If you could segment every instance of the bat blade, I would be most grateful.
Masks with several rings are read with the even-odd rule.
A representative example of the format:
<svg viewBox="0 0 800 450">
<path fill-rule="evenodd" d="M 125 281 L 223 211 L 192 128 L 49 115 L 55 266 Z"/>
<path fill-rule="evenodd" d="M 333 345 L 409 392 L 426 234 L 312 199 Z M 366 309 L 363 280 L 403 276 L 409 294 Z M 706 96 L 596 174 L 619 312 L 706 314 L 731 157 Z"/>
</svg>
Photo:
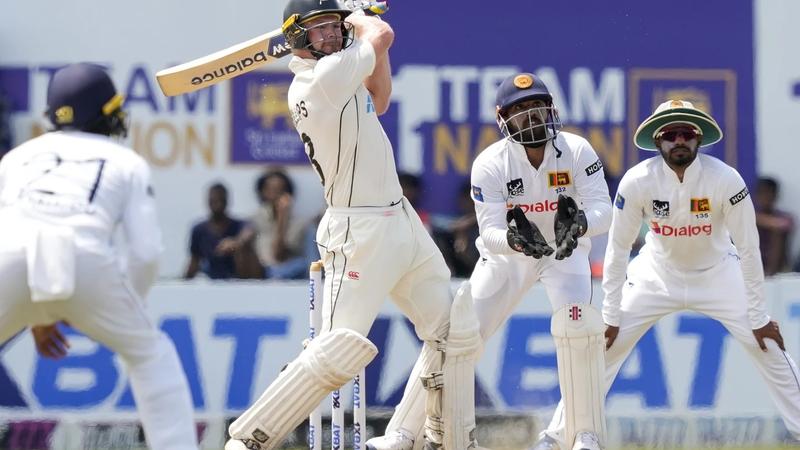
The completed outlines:
<svg viewBox="0 0 800 450">
<path fill-rule="evenodd" d="M 200 58 L 156 72 L 156 78 L 163 93 L 167 96 L 173 96 L 193 92 L 246 73 L 270 63 L 290 53 L 291 49 L 285 41 L 282 31 L 277 29 L 249 40 Z"/>
</svg>

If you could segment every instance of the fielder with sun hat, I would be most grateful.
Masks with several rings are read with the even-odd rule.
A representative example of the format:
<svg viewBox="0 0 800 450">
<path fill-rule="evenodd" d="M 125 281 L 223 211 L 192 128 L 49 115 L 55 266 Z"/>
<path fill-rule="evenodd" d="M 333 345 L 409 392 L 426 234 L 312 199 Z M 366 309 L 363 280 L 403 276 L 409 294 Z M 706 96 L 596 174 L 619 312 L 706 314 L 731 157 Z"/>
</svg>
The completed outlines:
<svg viewBox="0 0 800 450">
<path fill-rule="evenodd" d="M 644 160 L 626 172 L 619 184 L 605 258 L 603 286 L 604 294 L 603 317 L 606 324 L 606 390 L 610 387 L 623 362 L 644 333 L 665 315 L 678 311 L 695 311 L 719 321 L 747 351 L 764 379 L 788 430 L 796 439 L 800 438 L 800 375 L 794 361 L 786 352 L 778 324 L 770 319 L 765 302 L 764 281 L 754 209 L 747 187 L 737 171 L 715 157 L 698 153 L 698 148 L 716 143 L 722 139 L 723 133 L 714 118 L 685 101 L 671 100 L 660 105 L 638 128 L 634 137 L 635 144 L 643 150 L 656 151 L 661 155 Z M 644 219 L 650 228 L 639 255 L 628 264 L 631 248 Z M 549 432 L 557 431 L 560 420 L 558 408 Z M 537 449 L 558 448 L 541 441 Z"/>
</svg>

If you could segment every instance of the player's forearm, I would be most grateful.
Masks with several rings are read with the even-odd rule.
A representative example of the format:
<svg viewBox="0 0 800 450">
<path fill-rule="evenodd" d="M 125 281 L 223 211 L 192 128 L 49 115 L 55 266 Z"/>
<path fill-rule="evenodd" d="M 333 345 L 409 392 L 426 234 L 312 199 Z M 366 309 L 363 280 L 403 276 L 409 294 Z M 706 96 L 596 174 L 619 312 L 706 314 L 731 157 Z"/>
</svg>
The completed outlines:
<svg viewBox="0 0 800 450">
<path fill-rule="evenodd" d="M 375 110 L 378 115 L 384 114 L 388 109 L 390 102 L 392 87 L 391 70 L 388 53 L 383 56 L 377 58 L 375 68 L 370 76 L 365 79 L 364 85 L 370 93 L 374 104 Z"/>
<path fill-rule="evenodd" d="M 602 286 L 604 292 L 603 313 L 605 324 L 613 326 L 619 326 L 621 314 L 620 309 L 623 287 L 626 277 L 631 248 L 638 234 L 638 228 L 640 224 L 640 218 L 634 214 L 630 216 L 624 215 L 623 211 L 619 211 L 615 223 L 609 233 L 609 238 L 604 259 L 603 279 Z"/>
<path fill-rule="evenodd" d="M 621 317 L 621 310 L 620 312 L 623 285 L 625 280 L 628 258 L 630 254 L 630 249 L 626 252 L 619 250 L 611 250 L 606 252 L 604 263 L 602 288 L 604 292 L 604 297 L 602 310 L 604 321 L 607 325 L 615 326 L 619 326 Z"/>
<path fill-rule="evenodd" d="M 480 235 L 487 250 L 495 254 L 504 254 L 506 255 L 518 253 L 510 247 L 508 243 L 507 232 L 507 228 L 503 229 L 496 229 L 491 229 L 481 230 Z"/>
<path fill-rule="evenodd" d="M 605 198 L 595 199 L 587 202 L 588 208 L 584 210 L 586 217 L 588 227 L 584 237 L 588 238 L 608 232 L 612 219 L 612 209 L 610 201 L 606 193 Z"/>
<path fill-rule="evenodd" d="M 769 322 L 770 316 L 768 315 L 764 292 L 764 278 L 759 248 L 750 246 L 742 248 L 737 247 L 740 259 L 740 263 L 744 281 L 746 298 L 748 303 L 748 316 L 752 329 L 757 329 L 762 327 Z"/>
<path fill-rule="evenodd" d="M 506 221 L 506 204 L 497 202 L 495 203 L 486 203 L 479 201 L 475 203 L 476 215 L 479 227 L 479 232 L 484 245 L 487 250 L 495 254 L 512 254 L 517 253 L 509 246 L 507 237 L 508 225 Z"/>
</svg>

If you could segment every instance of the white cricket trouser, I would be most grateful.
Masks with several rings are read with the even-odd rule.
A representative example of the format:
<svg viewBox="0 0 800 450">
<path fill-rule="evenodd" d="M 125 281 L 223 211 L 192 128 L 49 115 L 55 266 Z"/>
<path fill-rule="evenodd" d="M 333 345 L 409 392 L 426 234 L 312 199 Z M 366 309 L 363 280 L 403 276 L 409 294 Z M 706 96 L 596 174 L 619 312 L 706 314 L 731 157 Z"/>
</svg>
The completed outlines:
<svg viewBox="0 0 800 450">
<path fill-rule="evenodd" d="M 481 328 L 481 334 L 485 341 L 508 319 L 524 296 L 538 280 L 544 285 L 553 312 L 570 303 L 591 303 L 592 287 L 587 246 L 578 246 L 570 257 L 559 261 L 551 256 L 537 259 L 520 254 L 510 255 L 497 255 L 486 252 L 477 263 L 470 279 L 472 287 L 472 295 Z"/>
<path fill-rule="evenodd" d="M 408 201 L 404 198 L 401 203 L 391 207 L 329 208 L 321 220 L 317 233 L 317 240 L 325 271 L 322 333 L 337 328 L 349 328 L 366 337 L 386 297 L 390 297 L 413 324 L 420 339 L 429 341 L 443 338 L 447 332 L 452 297 L 450 293 L 450 272 L 441 254 Z"/>
<path fill-rule="evenodd" d="M 197 450 L 198 446 L 193 416 L 193 408 L 187 381 L 173 344 L 148 318 L 143 302 L 133 290 L 124 274 L 119 270 L 117 260 L 111 255 L 78 251 L 76 257 L 76 283 L 73 297 L 66 300 L 43 302 L 31 302 L 27 279 L 26 255 L 24 250 L 4 248 L 0 252 L 0 323 L 0 344 L 5 342 L 28 325 L 47 324 L 66 319 L 72 326 L 98 342 L 110 348 L 120 356 L 127 366 L 134 396 L 149 447 L 154 450 Z"/>
<path fill-rule="evenodd" d="M 767 383 L 771 395 L 788 429 L 794 437 L 800 439 L 800 375 L 794 361 L 787 353 L 782 351 L 772 339 L 766 339 L 767 353 L 761 350 L 753 334 L 748 318 L 744 283 L 738 258 L 731 254 L 713 268 L 700 272 L 679 272 L 654 262 L 647 254 L 636 257 L 628 266 L 627 281 L 623 290 L 621 306 L 621 321 L 618 337 L 605 355 L 606 367 L 606 391 L 610 388 L 623 363 L 641 337 L 662 317 L 675 312 L 688 310 L 703 314 L 720 322 L 747 351 Z M 562 430 L 561 409 L 560 403 L 546 433 L 559 441 Z"/>
</svg>

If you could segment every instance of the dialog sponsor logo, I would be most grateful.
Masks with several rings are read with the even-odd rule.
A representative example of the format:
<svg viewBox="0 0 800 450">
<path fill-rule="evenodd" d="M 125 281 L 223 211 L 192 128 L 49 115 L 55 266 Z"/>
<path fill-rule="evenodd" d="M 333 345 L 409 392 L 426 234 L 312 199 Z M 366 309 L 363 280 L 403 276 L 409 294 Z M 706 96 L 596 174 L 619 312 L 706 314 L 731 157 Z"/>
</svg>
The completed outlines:
<svg viewBox="0 0 800 450">
<path fill-rule="evenodd" d="M 510 210 L 517 206 L 521 208 L 524 213 L 533 212 L 541 213 L 544 212 L 553 212 L 557 211 L 557 201 L 549 201 L 545 200 L 545 201 L 535 203 L 527 204 L 515 204 L 507 203 L 507 209 Z"/>
<path fill-rule="evenodd" d="M 710 236 L 712 233 L 712 224 L 698 225 L 689 225 L 678 227 L 667 225 L 661 225 L 655 221 L 651 221 L 651 229 L 654 234 L 661 235 L 667 237 L 690 237 L 703 235 Z"/>
</svg>

